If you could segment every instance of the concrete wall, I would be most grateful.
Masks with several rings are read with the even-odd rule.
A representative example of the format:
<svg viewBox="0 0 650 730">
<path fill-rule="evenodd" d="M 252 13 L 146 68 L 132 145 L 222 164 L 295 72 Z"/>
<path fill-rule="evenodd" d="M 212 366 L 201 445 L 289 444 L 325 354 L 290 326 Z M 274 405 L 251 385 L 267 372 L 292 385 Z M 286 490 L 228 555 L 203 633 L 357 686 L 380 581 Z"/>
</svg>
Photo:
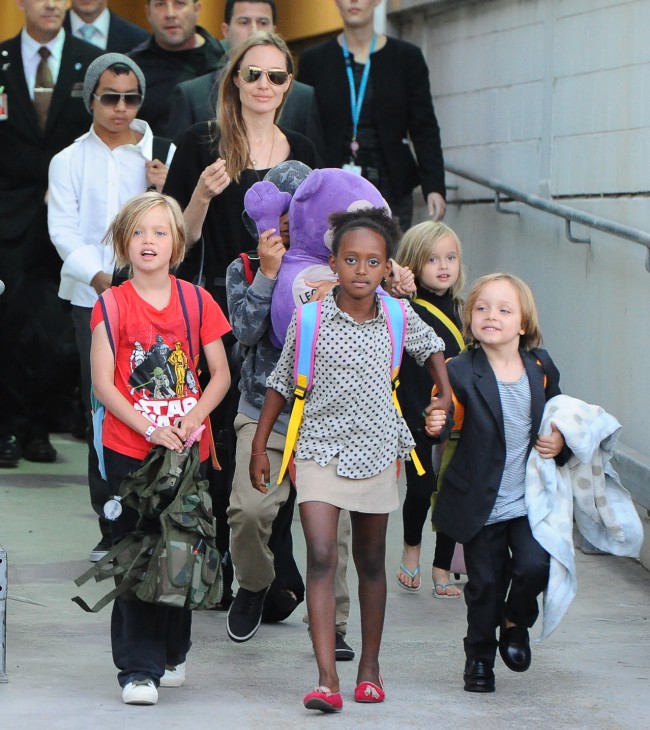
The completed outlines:
<svg viewBox="0 0 650 730">
<path fill-rule="evenodd" d="M 482 2 L 395 0 L 388 5 L 390 23 L 399 35 L 421 46 L 430 66 L 434 99 L 447 161 L 534 194 L 561 199 L 563 204 L 634 227 L 647 229 L 650 180 L 650 47 L 645 36 L 650 23 L 650 3 L 645 0 L 486 0 Z M 563 392 L 600 404 L 623 422 L 622 443 L 635 452 L 636 469 L 627 470 L 628 459 L 621 460 L 622 477 L 632 480 L 635 497 L 645 508 L 650 507 L 648 421 L 650 413 L 648 313 L 650 309 L 650 276 L 644 266 L 646 251 L 642 246 L 575 226 L 574 234 L 591 236 L 591 245 L 570 244 L 564 236 L 564 222 L 519 204 L 509 206 L 521 215 L 500 215 L 489 202 L 491 191 L 450 175 L 447 182 L 460 185 L 448 197 L 463 204 L 451 205 L 446 219 L 463 241 L 470 280 L 489 271 L 510 270 L 524 277 L 533 287 L 541 314 L 545 343 L 561 370 Z"/>
</svg>

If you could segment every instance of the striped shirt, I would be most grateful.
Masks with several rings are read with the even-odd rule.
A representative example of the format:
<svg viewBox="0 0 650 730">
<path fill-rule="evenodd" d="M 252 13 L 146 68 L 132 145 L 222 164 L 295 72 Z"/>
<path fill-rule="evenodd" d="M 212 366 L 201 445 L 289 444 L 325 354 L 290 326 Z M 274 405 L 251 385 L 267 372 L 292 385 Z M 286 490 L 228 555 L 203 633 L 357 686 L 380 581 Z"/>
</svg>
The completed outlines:
<svg viewBox="0 0 650 730">
<path fill-rule="evenodd" d="M 525 486 L 525 473 L 531 427 L 531 395 L 529 382 L 525 369 L 517 382 L 505 382 L 497 380 L 503 416 L 506 445 L 506 457 L 505 466 L 494 507 L 486 524 L 491 524 L 527 515 L 524 496 Z"/>
</svg>

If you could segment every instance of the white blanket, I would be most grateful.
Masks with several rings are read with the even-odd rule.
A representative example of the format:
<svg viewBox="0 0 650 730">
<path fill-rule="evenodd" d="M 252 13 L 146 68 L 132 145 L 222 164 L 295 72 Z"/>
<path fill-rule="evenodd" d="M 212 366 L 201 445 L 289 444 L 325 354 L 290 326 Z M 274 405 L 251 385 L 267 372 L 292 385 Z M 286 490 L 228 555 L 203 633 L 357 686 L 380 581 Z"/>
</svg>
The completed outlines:
<svg viewBox="0 0 650 730">
<path fill-rule="evenodd" d="M 559 468 L 553 459 L 542 459 L 534 448 L 527 463 L 525 492 L 528 517 L 534 537 L 551 556 L 549 582 L 544 594 L 544 611 L 540 640 L 551 634 L 559 624 L 575 595 L 577 586 L 573 532 L 573 517 L 583 536 L 600 550 L 620 556 L 638 557 L 643 540 L 643 527 L 629 493 L 621 484 L 618 476 L 610 463 L 621 427 L 618 420 L 599 407 L 565 395 L 560 395 L 550 399 L 546 405 L 539 434 L 551 434 L 551 421 L 556 424 L 573 454 L 565 466 Z"/>
</svg>

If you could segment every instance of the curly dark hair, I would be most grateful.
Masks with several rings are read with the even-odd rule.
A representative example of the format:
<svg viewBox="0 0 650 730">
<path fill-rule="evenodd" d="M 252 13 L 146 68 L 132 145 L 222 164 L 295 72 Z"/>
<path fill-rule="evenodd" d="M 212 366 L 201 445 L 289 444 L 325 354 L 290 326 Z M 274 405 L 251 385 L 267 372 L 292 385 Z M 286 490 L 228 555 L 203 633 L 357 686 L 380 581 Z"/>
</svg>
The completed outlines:
<svg viewBox="0 0 650 730">
<path fill-rule="evenodd" d="M 337 256 L 342 236 L 349 231 L 361 229 L 369 229 L 379 234 L 385 240 L 387 259 L 392 257 L 401 237 L 402 233 L 397 223 L 386 208 L 366 208 L 348 212 L 339 212 L 331 214 L 329 219 L 332 235 L 332 254 Z"/>
</svg>

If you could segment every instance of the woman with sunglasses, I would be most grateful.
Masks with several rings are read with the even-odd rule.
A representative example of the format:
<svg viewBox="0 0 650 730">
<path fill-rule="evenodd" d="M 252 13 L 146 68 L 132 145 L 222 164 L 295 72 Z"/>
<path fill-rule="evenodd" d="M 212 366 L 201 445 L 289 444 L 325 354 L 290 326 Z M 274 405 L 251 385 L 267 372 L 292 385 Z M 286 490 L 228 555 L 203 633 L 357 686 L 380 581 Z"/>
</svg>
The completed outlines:
<svg viewBox="0 0 650 730">
<path fill-rule="evenodd" d="M 180 139 L 175 162 L 171 165 L 164 191 L 176 198 L 183 209 L 188 231 L 188 242 L 195 243 L 203 236 L 204 246 L 194 246 L 181 270 L 181 277 L 194 278 L 201 268 L 206 287 L 225 310 L 225 274 L 227 266 L 243 251 L 251 248 L 252 241 L 242 221 L 243 201 L 246 191 L 272 167 L 286 160 L 296 159 L 312 167 L 316 167 L 316 152 L 312 143 L 300 134 L 281 128 L 276 124 L 293 78 L 293 62 L 289 49 L 279 36 L 269 33 L 254 34 L 230 51 L 231 58 L 222 76 L 215 121 L 193 125 Z"/>
<path fill-rule="evenodd" d="M 245 192 L 256 182 L 263 179 L 268 169 L 286 160 L 298 160 L 312 168 L 316 167 L 316 151 L 311 141 L 297 133 L 278 126 L 277 121 L 292 83 L 293 63 L 290 52 L 283 40 L 274 33 L 254 34 L 230 50 L 230 60 L 222 75 L 215 120 L 195 124 L 177 141 L 178 149 L 168 175 L 164 191 L 174 197 L 183 208 L 188 230 L 188 247 L 203 238 L 203 245 L 194 245 L 179 270 L 178 276 L 192 280 L 198 277 L 223 309 L 227 313 L 225 281 L 227 267 L 239 254 L 257 246 L 242 222 Z M 234 424 L 239 398 L 237 377 L 233 377 L 230 392 L 211 417 L 221 471 L 210 471 L 209 476 L 217 521 L 218 546 L 223 555 L 229 553 L 229 531 L 226 513 L 234 470 L 235 437 Z M 226 563 L 222 607 L 228 608 L 232 599 L 232 567 Z M 232 345 L 227 339 L 223 341 L 230 353 Z"/>
</svg>

